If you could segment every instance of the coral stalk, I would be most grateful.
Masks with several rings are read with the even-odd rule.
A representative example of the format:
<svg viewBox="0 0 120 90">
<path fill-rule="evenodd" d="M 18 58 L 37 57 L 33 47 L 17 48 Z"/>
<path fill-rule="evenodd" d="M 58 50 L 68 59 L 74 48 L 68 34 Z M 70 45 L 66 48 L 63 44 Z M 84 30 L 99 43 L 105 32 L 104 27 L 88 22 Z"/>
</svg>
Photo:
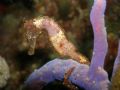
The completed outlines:
<svg viewBox="0 0 120 90">
<path fill-rule="evenodd" d="M 107 40 L 106 29 L 105 25 L 104 16 L 106 5 L 106 0 L 94 0 L 94 4 L 92 8 L 92 10 L 90 14 L 90 21 L 91 21 L 94 33 L 94 46 L 92 59 L 91 61 L 90 72 L 93 73 L 95 69 L 97 69 L 99 67 L 103 68 L 104 64 L 105 57 L 107 52 L 108 46 Z"/>
<path fill-rule="evenodd" d="M 68 81 L 73 83 L 74 84 L 79 86 L 80 87 L 84 88 L 86 90 L 108 90 L 108 86 L 109 82 L 107 72 L 102 69 L 98 69 L 98 71 L 96 73 L 94 78 L 90 78 L 89 75 L 89 66 L 85 64 L 81 64 L 71 59 L 67 60 L 59 59 L 55 59 L 51 61 L 46 64 L 37 70 L 36 70 L 30 75 L 25 83 L 26 86 L 31 89 L 42 90 L 43 87 L 47 85 L 47 84 L 52 82 L 56 80 L 60 80 L 61 81 L 63 80 L 66 73 L 72 68 L 74 68 L 74 69 L 71 73 L 68 78 Z"/>
<path fill-rule="evenodd" d="M 49 83 L 53 81 L 58 80 L 62 81 L 66 72 L 71 68 L 79 66 L 79 63 L 78 63 L 71 59 L 67 60 L 57 59 L 55 59 L 51 61 L 46 64 L 39 69 L 34 71 L 29 77 L 25 83 L 27 83 L 25 84 L 31 87 L 29 88 L 34 87 L 35 89 L 38 84 L 40 86 L 39 90 L 40 90 Z"/>
</svg>

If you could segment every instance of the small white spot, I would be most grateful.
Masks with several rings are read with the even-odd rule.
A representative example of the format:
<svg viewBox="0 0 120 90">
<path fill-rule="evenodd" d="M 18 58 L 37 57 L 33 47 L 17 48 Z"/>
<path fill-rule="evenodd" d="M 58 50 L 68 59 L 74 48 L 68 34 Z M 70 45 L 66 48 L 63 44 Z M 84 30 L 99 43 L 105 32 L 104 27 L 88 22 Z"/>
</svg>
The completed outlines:
<svg viewBox="0 0 120 90">
<path fill-rule="evenodd" d="M 95 52 L 93 52 L 93 57 L 95 54 Z"/>
<path fill-rule="evenodd" d="M 93 81 L 93 85 L 94 84 L 97 82 Z"/>
<path fill-rule="evenodd" d="M 48 67 L 46 66 L 44 66 L 44 70 L 47 71 L 48 71 Z"/>
<path fill-rule="evenodd" d="M 77 74 L 77 77 L 81 76 L 79 75 L 81 74 Z"/>
<path fill-rule="evenodd" d="M 37 72 L 39 70 L 35 69 L 34 72 Z"/>
<path fill-rule="evenodd" d="M 98 70 L 102 70 L 102 66 L 101 68 L 99 65 Z"/>
<path fill-rule="evenodd" d="M 54 75 L 56 72 L 55 70 L 52 71 Z"/>
<path fill-rule="evenodd" d="M 87 78 L 84 80 L 89 81 L 90 80 L 89 77 L 85 77 Z"/>
<path fill-rule="evenodd" d="M 41 28 L 40 27 L 42 24 L 43 19 L 42 18 L 40 19 L 34 19 L 33 25 L 34 24 L 37 28 Z"/>
</svg>

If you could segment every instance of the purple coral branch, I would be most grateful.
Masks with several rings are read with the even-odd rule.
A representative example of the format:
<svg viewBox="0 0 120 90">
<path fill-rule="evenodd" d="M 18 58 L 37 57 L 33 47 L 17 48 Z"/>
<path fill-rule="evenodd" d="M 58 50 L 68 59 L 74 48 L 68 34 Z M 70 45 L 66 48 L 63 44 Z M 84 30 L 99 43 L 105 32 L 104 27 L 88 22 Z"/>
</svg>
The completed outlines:
<svg viewBox="0 0 120 90">
<path fill-rule="evenodd" d="M 45 84 L 43 85 L 46 85 L 51 82 L 55 80 L 59 80 L 62 81 L 66 72 L 71 68 L 79 66 L 79 65 L 80 64 L 75 61 L 71 59 L 67 60 L 57 59 L 55 59 L 51 61 L 46 64 L 39 69 L 34 71 L 29 77 L 26 82 L 26 86 L 27 85 L 31 87 L 35 87 L 36 81 L 40 86 L 41 82 Z M 39 80 L 40 83 L 38 83 Z"/>
<path fill-rule="evenodd" d="M 69 81 L 79 86 L 80 87 L 84 88 L 86 90 L 108 90 L 108 86 L 109 82 L 107 72 L 104 71 L 104 69 L 99 69 L 96 73 L 95 77 L 94 78 L 90 78 L 89 75 L 88 70 L 89 72 L 89 66 L 84 64 L 81 64 L 71 59 L 67 60 L 57 59 L 55 59 L 51 61 L 46 64 L 39 69 L 34 71 L 29 77 L 26 82 L 25 82 L 27 86 L 31 88 L 35 88 L 39 86 L 39 90 L 43 90 L 41 89 L 49 83 L 53 81 L 58 80 L 62 81 L 64 78 L 65 73 L 69 70 L 74 67 L 74 71 L 72 73 L 68 78 Z"/>
<path fill-rule="evenodd" d="M 90 19 L 93 27 L 94 35 L 94 45 L 93 54 L 90 67 L 90 71 L 93 75 L 94 70 L 98 68 L 99 67 L 103 68 L 104 62 L 108 47 L 107 38 L 105 25 L 104 16 L 106 5 L 106 0 L 94 0 L 94 4 L 92 8 L 92 10 L 90 14 Z"/>
<path fill-rule="evenodd" d="M 120 40 L 119 40 L 118 53 L 114 63 L 113 71 L 112 76 L 113 77 L 116 72 L 116 71 L 118 68 L 119 66 L 120 68 Z"/>
</svg>

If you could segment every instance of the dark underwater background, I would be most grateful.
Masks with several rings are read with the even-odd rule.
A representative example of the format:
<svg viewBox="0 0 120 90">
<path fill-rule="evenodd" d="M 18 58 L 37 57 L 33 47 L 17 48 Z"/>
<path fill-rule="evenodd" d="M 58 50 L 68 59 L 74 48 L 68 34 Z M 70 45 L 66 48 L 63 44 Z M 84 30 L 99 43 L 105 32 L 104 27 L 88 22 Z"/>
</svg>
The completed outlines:
<svg viewBox="0 0 120 90">
<path fill-rule="evenodd" d="M 23 27 L 23 24 L 25 20 L 33 18 L 39 16 L 48 16 L 55 19 L 55 20 L 64 30 L 65 34 L 70 41 L 77 47 L 78 51 L 87 57 L 90 62 L 93 46 L 93 33 L 91 24 L 89 18 L 89 16 L 92 4 L 93 4 L 93 0 L 0 0 L 0 55 L 5 58 L 5 59 L 8 64 L 10 72 L 10 78 L 7 82 L 6 86 L 0 89 L 1 90 L 22 90 L 22 88 L 24 84 L 24 82 L 27 78 L 35 69 L 40 67 L 49 61 L 55 58 L 70 58 L 68 57 L 64 57 L 59 55 L 55 50 L 49 40 L 49 38 L 47 32 L 45 31 L 40 35 L 36 45 L 35 54 L 31 56 L 29 56 L 27 52 L 28 50 L 27 43 L 24 36 L 25 31 Z M 109 49 L 106 57 L 105 64 L 105 69 L 108 73 L 109 75 L 109 79 L 111 78 L 112 70 L 114 61 L 117 54 L 118 44 L 118 40 L 120 37 L 120 0 L 107 0 L 107 6 L 105 16 L 106 14 L 105 19 L 108 37 Z M 62 85 L 62 82 L 54 82 L 44 89 L 46 90 L 69 90 L 69 89 Z M 120 77 L 116 77 L 115 81 L 112 82 L 113 84 L 120 80 Z M 120 87 L 120 84 L 117 85 Z"/>
</svg>

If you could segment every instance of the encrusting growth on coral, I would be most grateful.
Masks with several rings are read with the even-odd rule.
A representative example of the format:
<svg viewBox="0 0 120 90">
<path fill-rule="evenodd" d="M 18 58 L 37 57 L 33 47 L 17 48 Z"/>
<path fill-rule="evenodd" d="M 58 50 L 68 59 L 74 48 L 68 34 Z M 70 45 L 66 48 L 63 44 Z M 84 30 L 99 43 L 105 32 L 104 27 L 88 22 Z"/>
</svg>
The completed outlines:
<svg viewBox="0 0 120 90">
<path fill-rule="evenodd" d="M 88 64 L 89 62 L 86 57 L 81 54 L 77 52 L 76 53 L 76 49 L 74 45 L 69 41 L 67 39 L 63 31 L 57 23 L 52 19 L 46 16 L 43 17 L 35 18 L 35 19 L 27 21 L 26 22 L 24 25 L 24 26 L 27 30 L 26 38 L 28 39 L 28 42 L 30 46 L 29 54 L 31 55 L 34 54 L 35 45 L 36 43 L 36 39 L 40 33 L 41 33 L 42 29 L 46 29 L 48 33 L 49 37 L 50 40 L 56 51 L 61 55 L 66 56 L 71 56 L 69 57 L 81 63 L 86 63 Z"/>
<path fill-rule="evenodd" d="M 71 89 L 69 90 L 77 90 L 79 89 L 70 82 L 68 80 L 71 74 L 75 68 L 76 67 L 73 67 L 71 68 L 67 71 L 66 72 L 64 76 L 63 85 L 67 86 L 67 87 Z"/>
</svg>

